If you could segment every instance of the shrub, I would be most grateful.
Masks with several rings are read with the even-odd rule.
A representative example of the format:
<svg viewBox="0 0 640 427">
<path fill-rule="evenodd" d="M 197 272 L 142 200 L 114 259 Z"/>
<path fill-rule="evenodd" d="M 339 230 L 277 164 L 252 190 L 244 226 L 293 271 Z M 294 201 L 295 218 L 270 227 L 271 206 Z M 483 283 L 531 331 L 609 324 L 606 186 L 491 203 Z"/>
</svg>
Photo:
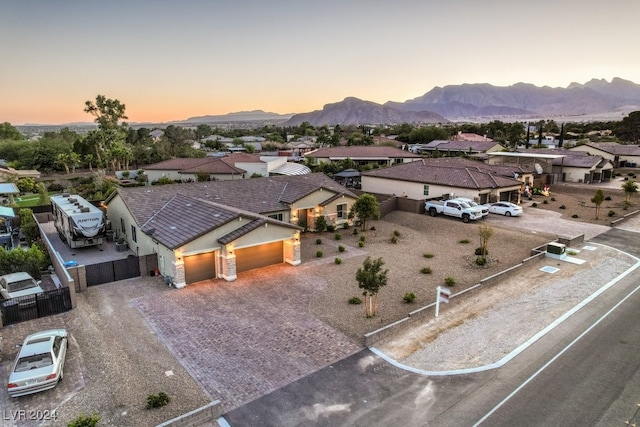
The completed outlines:
<svg viewBox="0 0 640 427">
<path fill-rule="evenodd" d="M 91 416 L 83 415 L 78 416 L 76 419 L 67 424 L 68 427 L 94 427 L 99 423 L 100 417 L 94 412 Z"/>
<path fill-rule="evenodd" d="M 398 230 L 394 230 L 393 233 L 394 236 L 399 237 L 401 236 L 401 234 Z"/>
<path fill-rule="evenodd" d="M 474 252 L 474 253 L 476 256 L 480 256 L 485 255 L 485 257 L 488 253 L 488 250 L 485 250 L 485 252 L 483 255 L 483 251 L 482 247 L 477 247 Z"/>
<path fill-rule="evenodd" d="M 336 265 L 340 265 L 342 263 L 342 259 L 338 257 L 335 257 L 334 262 Z"/>
<path fill-rule="evenodd" d="M 574 214 L 573 213 L 572 218 L 578 218 L 580 217 L 576 214 Z"/>
<path fill-rule="evenodd" d="M 611 217 L 615 216 L 616 215 L 615 211 L 611 210 L 608 212 L 608 216 Z"/>
<path fill-rule="evenodd" d="M 65 189 L 64 188 L 61 184 L 55 182 L 48 185 L 47 190 L 50 192 L 61 192 Z"/>
<path fill-rule="evenodd" d="M 361 241 L 358 241 L 358 246 L 361 248 L 365 246 L 365 242 L 363 240 L 359 240 Z"/>
<path fill-rule="evenodd" d="M 416 297 L 414 293 L 412 292 L 408 292 L 403 296 L 403 300 L 407 303 L 412 303 L 415 299 Z"/>
<path fill-rule="evenodd" d="M 321 258 L 319 257 L 323 257 L 323 251 L 319 250 L 316 253 L 316 257 Z"/>
<path fill-rule="evenodd" d="M 323 215 L 319 216 L 315 219 L 315 231 L 320 232 L 327 230 L 328 226 L 327 224 L 326 217 Z"/>
<path fill-rule="evenodd" d="M 452 286 L 456 284 L 456 282 L 454 278 L 450 276 L 446 276 L 444 280 L 445 285 L 450 286 Z"/>
<path fill-rule="evenodd" d="M 147 400 L 146 409 L 150 409 L 157 408 L 164 406 L 168 404 L 170 400 L 169 396 L 165 392 L 161 392 L 156 395 L 148 395 Z"/>
<path fill-rule="evenodd" d="M 610 196 L 606 196 L 604 200 L 607 201 L 611 201 L 612 200 Z"/>
<path fill-rule="evenodd" d="M 534 204 L 533 202 L 531 206 L 533 207 L 537 207 L 538 206 L 536 202 L 534 202 Z"/>
<path fill-rule="evenodd" d="M 374 226 L 373 225 L 370 229 L 370 231 L 376 231 L 376 227 Z"/>
<path fill-rule="evenodd" d="M 318 238 L 316 240 L 316 244 L 319 245 L 322 243 L 322 239 Z"/>
<path fill-rule="evenodd" d="M 578 254 L 577 252 L 573 250 L 569 250 L 568 252 L 567 250 L 567 255 L 574 256 Z"/>
<path fill-rule="evenodd" d="M 566 209 L 566 206 L 565 205 L 561 205 L 560 207 L 559 205 L 559 209 Z"/>
<path fill-rule="evenodd" d="M 342 253 L 342 252 L 346 252 L 344 251 L 346 250 L 344 246 L 340 245 L 338 247 L 338 251 Z"/>
<path fill-rule="evenodd" d="M 335 227 L 334 225 L 327 225 L 326 231 L 327 230 L 329 232 L 334 232 L 336 228 Z"/>
<path fill-rule="evenodd" d="M 423 257 L 429 259 L 434 257 L 435 255 L 432 253 L 425 253 L 424 252 Z"/>
<path fill-rule="evenodd" d="M 544 199 L 543 202 L 543 204 L 548 204 L 548 200 L 546 199 Z"/>
<path fill-rule="evenodd" d="M 359 238 L 359 242 L 360 241 L 364 242 L 366 240 L 366 236 L 365 235 L 361 235 Z"/>
<path fill-rule="evenodd" d="M 556 201 L 555 197 L 551 197 L 550 200 L 552 201 Z"/>
<path fill-rule="evenodd" d="M 475 261 L 477 265 L 482 266 L 486 265 L 486 261 L 487 262 L 485 257 L 479 256 L 481 257 L 476 258 L 476 261 Z"/>
<path fill-rule="evenodd" d="M 362 300 L 358 297 L 354 297 L 356 296 L 352 297 L 348 300 L 349 304 L 356 305 L 361 304 L 362 302 Z"/>
<path fill-rule="evenodd" d="M 340 233 L 335 233 L 334 237 L 336 241 L 337 240 L 341 240 L 341 236 L 342 237 Z"/>
<path fill-rule="evenodd" d="M 359 234 L 358 228 L 354 228 L 352 232 L 353 235 L 356 236 Z"/>
<path fill-rule="evenodd" d="M 431 274 L 432 272 L 431 268 L 429 267 L 424 267 L 421 269 L 421 273 L 424 274 Z"/>
<path fill-rule="evenodd" d="M 395 236 L 392 236 L 390 240 L 392 242 L 390 243 L 397 244 L 398 240 L 397 236 L 393 235 Z"/>
<path fill-rule="evenodd" d="M 463 239 L 458 242 L 458 243 L 462 244 L 466 244 L 470 243 L 469 239 Z"/>
</svg>

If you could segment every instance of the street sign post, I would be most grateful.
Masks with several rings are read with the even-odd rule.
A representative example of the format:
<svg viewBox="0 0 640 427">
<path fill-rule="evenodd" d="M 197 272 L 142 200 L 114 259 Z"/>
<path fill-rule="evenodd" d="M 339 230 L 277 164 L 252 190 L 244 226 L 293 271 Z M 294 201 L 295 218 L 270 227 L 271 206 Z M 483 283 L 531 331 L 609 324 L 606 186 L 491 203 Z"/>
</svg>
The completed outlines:
<svg viewBox="0 0 640 427">
<path fill-rule="evenodd" d="M 440 302 L 447 303 L 449 302 L 450 294 L 451 296 L 451 291 L 449 288 L 438 286 L 436 289 L 436 300 L 435 317 L 437 318 L 439 314 L 439 308 Z"/>
</svg>

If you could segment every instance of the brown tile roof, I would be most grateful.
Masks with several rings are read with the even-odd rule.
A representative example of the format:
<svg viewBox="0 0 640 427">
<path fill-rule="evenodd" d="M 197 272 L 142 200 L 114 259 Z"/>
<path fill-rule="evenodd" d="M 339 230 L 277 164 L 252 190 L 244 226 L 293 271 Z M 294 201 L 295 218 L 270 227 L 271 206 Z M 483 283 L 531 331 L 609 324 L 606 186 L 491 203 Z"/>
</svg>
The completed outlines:
<svg viewBox="0 0 640 427">
<path fill-rule="evenodd" d="M 587 143 L 588 146 L 602 151 L 610 154 L 619 155 L 623 155 L 640 156 L 640 145 L 628 145 L 611 142 L 609 143 Z"/>
<path fill-rule="evenodd" d="M 521 184 L 514 178 L 501 175 L 497 173 L 491 173 L 490 165 L 485 165 L 481 168 L 476 165 L 470 165 L 466 167 L 461 164 L 456 165 L 452 162 L 448 164 L 440 159 L 425 159 L 421 161 L 413 162 L 361 173 L 365 176 L 372 176 L 401 181 L 406 181 L 460 188 L 478 189 L 478 190 L 495 188 L 510 187 Z"/>
<path fill-rule="evenodd" d="M 290 209 L 290 204 L 320 189 L 326 190 L 327 199 L 343 194 L 356 199 L 356 195 L 320 172 L 306 175 L 269 177 L 223 181 L 184 183 L 141 187 L 119 188 L 116 193 L 107 200 L 107 205 L 117 193 L 142 229 L 155 228 L 154 237 L 159 233 L 163 233 L 163 239 L 169 247 L 179 241 L 186 242 L 216 227 L 225 216 L 234 213 L 257 218 L 270 213 Z M 190 225 L 186 229 L 174 223 L 182 221 Z M 270 218 L 264 220 L 280 224 L 285 224 Z M 193 225 L 192 221 L 202 222 L 203 226 Z M 160 231 L 161 227 L 169 227 L 170 231 L 164 230 Z M 218 212 L 220 216 L 215 216 L 209 211 Z M 155 223 L 148 222 L 153 218 Z"/>
<path fill-rule="evenodd" d="M 174 158 L 150 165 L 144 167 L 145 170 L 181 170 L 195 168 L 210 162 L 215 158 L 209 157 L 203 158 Z"/>
<path fill-rule="evenodd" d="M 214 158 L 215 160 L 190 168 L 180 170 L 178 173 L 183 174 L 197 174 L 198 172 L 210 174 L 243 174 L 247 172 L 240 168 L 235 167 L 232 162 L 226 161 L 222 158 Z"/>
<path fill-rule="evenodd" d="M 427 150 L 433 150 L 437 149 L 438 151 L 445 152 L 449 150 L 458 152 L 470 150 L 476 152 L 484 152 L 500 144 L 497 142 L 491 140 L 473 141 L 462 140 L 458 141 L 454 140 L 435 140 L 421 146 Z"/>
<path fill-rule="evenodd" d="M 374 158 L 421 158 L 422 156 L 398 148 L 387 146 L 347 146 L 343 147 L 328 147 L 319 149 L 305 154 L 306 157 L 319 158 L 327 158 L 331 157 L 359 159 Z"/>
</svg>

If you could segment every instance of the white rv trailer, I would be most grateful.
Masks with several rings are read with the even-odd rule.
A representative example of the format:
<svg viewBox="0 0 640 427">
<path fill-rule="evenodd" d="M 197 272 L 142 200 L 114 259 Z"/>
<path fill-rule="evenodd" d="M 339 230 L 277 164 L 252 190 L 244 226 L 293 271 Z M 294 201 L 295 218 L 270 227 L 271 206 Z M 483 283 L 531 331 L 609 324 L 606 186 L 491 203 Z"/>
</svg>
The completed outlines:
<svg viewBox="0 0 640 427">
<path fill-rule="evenodd" d="M 50 197 L 55 226 L 60 236 L 61 240 L 65 242 L 72 248 L 84 247 L 102 244 L 105 231 L 105 216 L 102 210 L 96 207 L 81 197 L 76 195 L 64 194 Z"/>
</svg>

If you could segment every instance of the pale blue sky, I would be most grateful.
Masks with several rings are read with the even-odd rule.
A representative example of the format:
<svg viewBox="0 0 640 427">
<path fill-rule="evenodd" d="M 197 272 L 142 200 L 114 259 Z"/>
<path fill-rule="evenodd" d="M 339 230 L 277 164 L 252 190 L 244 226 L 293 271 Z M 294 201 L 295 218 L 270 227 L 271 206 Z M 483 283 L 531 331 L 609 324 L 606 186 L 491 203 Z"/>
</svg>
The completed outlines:
<svg viewBox="0 0 640 427">
<path fill-rule="evenodd" d="M 0 70 L 0 121 L 14 124 L 92 121 L 90 116 L 82 112 L 85 100 L 94 100 L 98 93 L 125 103 L 130 122 L 179 120 L 194 116 L 259 109 L 280 113 L 309 112 L 351 96 L 380 103 L 407 100 L 424 94 L 434 87 L 467 83 L 488 83 L 504 87 L 519 82 L 557 87 L 592 79 L 620 77 L 640 84 L 640 56 L 636 52 L 639 31 L 640 1 L 609 0 L 606 4 L 570 0 L 508 1 L 487 0 L 305 1 L 266 1 L 61 0 L 0 0 L 0 52 L 4 60 Z"/>
</svg>

